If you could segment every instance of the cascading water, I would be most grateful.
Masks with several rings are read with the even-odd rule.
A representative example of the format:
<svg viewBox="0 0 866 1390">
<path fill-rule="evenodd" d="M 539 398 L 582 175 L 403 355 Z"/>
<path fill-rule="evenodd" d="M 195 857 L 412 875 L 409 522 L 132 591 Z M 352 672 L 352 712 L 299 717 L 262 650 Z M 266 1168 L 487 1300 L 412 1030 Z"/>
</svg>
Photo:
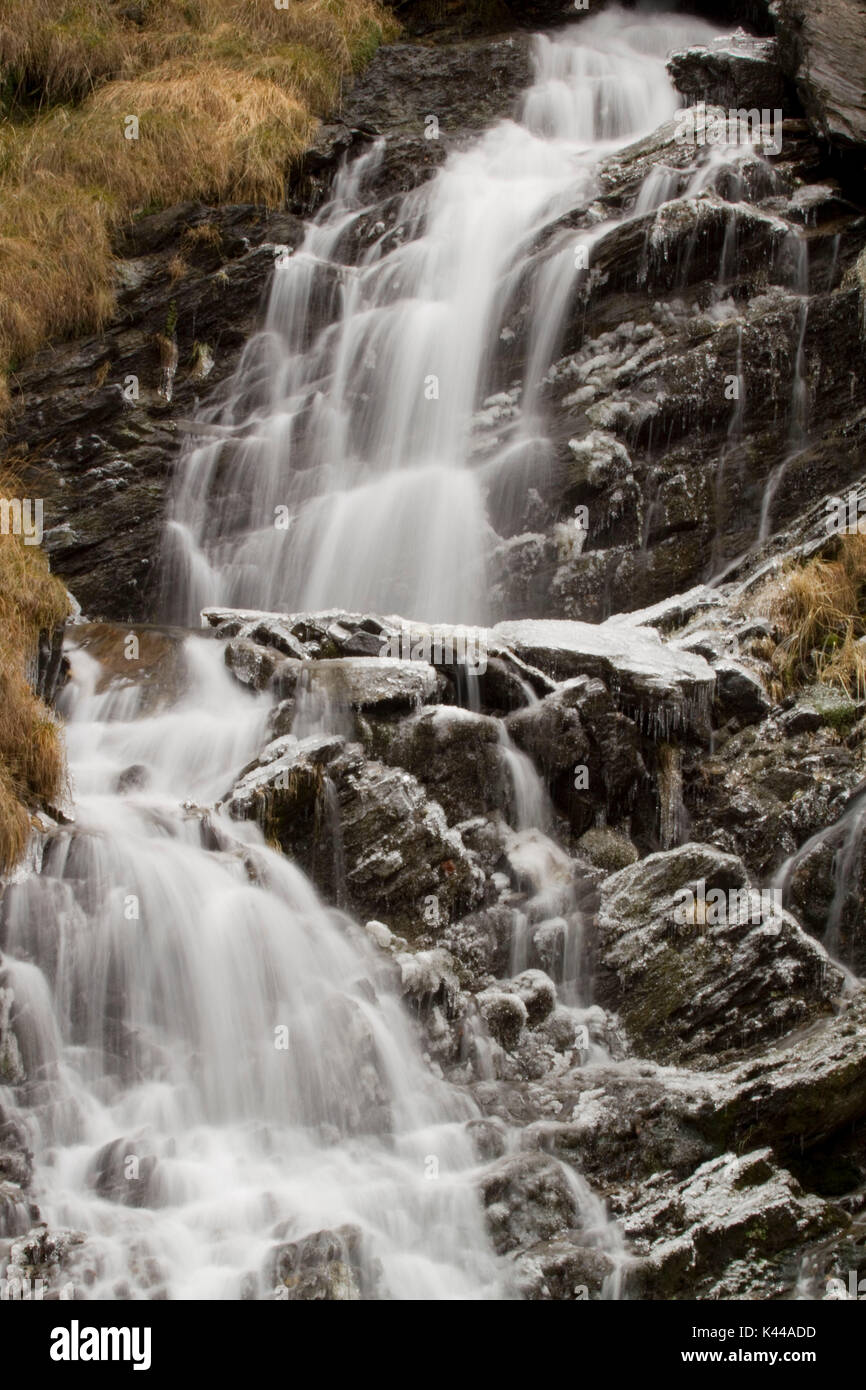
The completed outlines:
<svg viewBox="0 0 866 1390">
<path fill-rule="evenodd" d="M 273 1248 L 320 1231 L 356 1231 L 362 1254 L 337 1260 L 363 1297 L 486 1298 L 509 1294 L 506 1270 L 491 1249 L 475 1191 L 477 1161 L 466 1127 L 477 1112 L 466 1095 L 431 1075 L 400 1001 L 381 976 L 376 954 L 355 922 L 323 906 L 300 871 L 265 845 L 258 831 L 213 809 L 265 740 L 270 698 L 243 691 L 226 672 L 218 643 L 186 637 L 173 684 L 162 690 L 103 669 L 83 637 L 74 648 L 65 708 L 76 819 L 49 836 L 41 873 L 10 887 L 3 902 L 3 989 L 22 1052 L 17 1114 L 36 1156 L 39 1206 L 48 1225 L 85 1231 L 75 1286 L 101 1297 L 274 1297 Z M 206 602 L 300 611 L 335 605 L 447 622 L 485 619 L 486 477 L 472 462 L 471 422 L 488 389 L 491 354 L 513 286 L 536 267 L 530 247 L 537 232 L 593 190 L 598 160 L 671 117 L 678 103 L 664 67 L 666 54 L 713 32 L 700 21 L 607 12 L 536 46 L 536 79 L 519 121 L 502 121 L 403 202 L 398 232 L 380 233 L 355 265 L 349 251 L 364 218 L 364 179 L 383 153 L 377 145 L 345 170 L 300 250 L 277 266 L 266 324 L 245 351 L 227 402 L 201 423 L 203 440 L 184 457 L 172 509 L 166 583 L 177 616 L 194 623 Z M 543 832 L 545 798 L 528 760 L 503 739 L 530 892 L 525 929 L 546 932 L 566 1003 L 578 1008 L 579 909 L 568 858 Z M 534 276 L 533 322 L 519 429 L 508 445 L 519 466 L 537 425 L 538 392 L 573 285 L 573 235 Z M 298 701 L 296 738 L 329 728 L 343 716 L 310 686 Z M 615 1253 L 620 1243 L 582 1179 L 569 1174 L 593 1240 Z M 660 201 L 668 184 L 656 181 L 638 205 Z M 273 526 L 276 510 L 285 509 L 288 531 Z M 337 314 L 320 329 L 323 301 Z"/>
<path fill-rule="evenodd" d="M 524 488 L 528 441 L 536 432 L 536 392 L 551 360 L 576 281 L 574 233 L 566 234 L 539 266 L 531 248 L 538 233 L 581 200 L 593 198 L 599 161 L 672 117 L 679 103 L 664 65 L 670 50 L 710 36 L 712 28 L 700 20 L 632 15 L 614 8 L 556 36 L 537 40 L 534 84 L 525 98 L 521 121 L 501 121 L 469 149 L 452 155 L 434 179 L 405 198 L 395 231 L 380 230 L 357 263 L 350 262 L 365 215 L 364 180 L 382 156 L 377 146 L 342 172 L 331 203 L 309 228 L 304 244 L 276 271 L 265 327 L 248 345 L 227 400 L 202 427 L 218 431 L 184 458 L 172 510 L 166 591 L 174 618 L 194 622 L 207 602 L 310 611 L 334 606 L 442 622 L 487 620 L 485 485 L 507 488 L 511 469 Z M 520 431 L 483 471 L 472 466 L 471 423 L 488 390 L 492 360 L 512 294 L 527 274 L 534 282 Z M 613 223 L 580 234 L 588 247 Z M 323 304 L 332 306 L 337 318 L 319 327 Z"/>
<path fill-rule="evenodd" d="M 226 674 L 218 645 L 189 638 L 184 651 L 187 691 L 164 712 L 136 718 L 136 690 L 95 692 L 100 669 L 87 652 L 74 652 L 68 731 L 77 794 L 75 826 L 53 837 L 41 876 L 9 890 L 5 907 L 5 971 L 26 1077 L 18 1112 L 42 1166 L 40 1201 L 47 1221 L 87 1232 L 87 1267 L 79 1273 L 95 1297 L 237 1298 L 244 1289 L 268 1297 L 267 1258 L 278 1230 L 287 1242 L 323 1227 L 359 1226 L 367 1247 L 365 1274 L 374 1296 L 471 1297 L 496 1292 L 501 1278 L 486 1241 L 469 1179 L 474 1161 L 464 1122 L 476 1112 L 470 1102 L 432 1077 L 422 1064 L 401 1006 L 391 992 L 377 987 L 377 963 L 357 927 L 324 908 L 301 872 L 266 847 L 255 830 L 200 812 L 262 740 L 269 701 L 248 697 Z M 117 796 L 117 781 L 130 766 L 138 769 L 138 789 Z M 436 1158 L 438 1180 L 426 1181 L 429 1156 Z"/>
</svg>

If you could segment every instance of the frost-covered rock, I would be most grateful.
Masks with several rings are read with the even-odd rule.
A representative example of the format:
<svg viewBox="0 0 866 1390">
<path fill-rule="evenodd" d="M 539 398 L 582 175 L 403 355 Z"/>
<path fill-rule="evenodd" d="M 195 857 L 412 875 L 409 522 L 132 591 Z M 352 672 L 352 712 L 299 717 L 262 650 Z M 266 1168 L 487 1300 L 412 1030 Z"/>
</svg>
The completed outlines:
<svg viewBox="0 0 866 1390">
<path fill-rule="evenodd" d="M 225 661 L 228 668 L 239 682 L 255 690 L 263 690 L 268 686 L 278 665 L 278 659 L 273 650 L 244 637 L 239 637 L 227 642 L 225 650 Z"/>
<path fill-rule="evenodd" d="M 87 1238 L 83 1232 L 69 1229 L 50 1230 L 44 1224 L 35 1227 L 11 1244 L 5 1275 L 6 1281 L 19 1282 L 25 1291 L 32 1286 L 33 1281 L 41 1281 L 41 1298 L 70 1300 L 75 1297 L 75 1266 Z"/>
<path fill-rule="evenodd" d="M 634 863 L 639 857 L 638 850 L 626 836 L 608 827 L 591 827 L 580 838 L 577 843 L 578 850 L 589 859 L 591 863 L 609 874 Z"/>
<path fill-rule="evenodd" d="M 684 1298 L 706 1296 L 706 1282 L 719 1276 L 726 1268 L 742 1262 L 742 1287 L 729 1293 L 729 1297 L 746 1296 L 757 1271 L 788 1250 L 793 1254 L 809 1239 L 825 1236 L 845 1226 L 849 1219 L 836 1207 L 804 1191 L 788 1171 L 777 1166 L 772 1150 L 765 1148 L 739 1155 L 729 1152 L 704 1163 L 688 1178 L 672 1185 L 664 1172 L 651 1177 L 632 1193 L 618 1192 L 610 1201 L 632 1251 L 643 1259 L 628 1277 L 627 1288 L 635 1298 Z"/>
<path fill-rule="evenodd" d="M 677 728 L 700 731 L 706 727 L 715 679 L 711 668 L 701 657 L 683 652 L 664 642 L 652 628 L 633 629 L 618 623 L 592 624 L 559 620 L 526 620 L 499 624 L 493 631 L 522 657 L 560 681 L 583 675 L 601 679 L 625 712 L 633 715 L 645 729 L 661 737 Z"/>
<path fill-rule="evenodd" d="M 777 108 L 782 106 L 785 93 L 785 84 L 780 68 L 775 40 L 752 37 L 740 30 L 734 35 L 716 39 L 709 45 L 698 45 L 672 55 L 667 65 L 677 89 L 693 103 L 700 101 L 736 108 Z"/>
<path fill-rule="evenodd" d="M 743 862 L 710 846 L 691 844 L 647 857 L 603 881 L 597 923 L 596 999 L 619 1012 L 638 1051 L 664 1061 L 719 1054 L 771 1040 L 827 1010 L 842 984 L 842 975 L 823 950 L 780 905 L 779 895 L 770 888 L 761 893 L 751 887 Z"/>
<path fill-rule="evenodd" d="M 372 755 L 412 773 L 441 805 L 452 824 L 476 815 L 507 808 L 512 793 L 502 749 L 501 725 L 497 719 L 457 706 L 434 705 L 403 720 L 396 726 L 373 723 L 365 740 Z"/>
<path fill-rule="evenodd" d="M 434 698 L 441 688 L 442 679 L 431 665 L 423 662 L 405 661 L 395 658 L 366 658 L 350 657 L 315 661 L 308 669 L 306 678 L 311 692 L 319 694 L 333 704 L 369 713 L 386 714 L 411 711 Z"/>
<path fill-rule="evenodd" d="M 528 1021 L 528 1010 L 521 996 L 505 988 L 493 987 L 482 991 L 475 996 L 478 1009 L 490 1033 L 502 1047 L 509 1051 L 515 1048 Z"/>
<path fill-rule="evenodd" d="M 553 1011 L 556 1005 L 556 988 L 549 976 L 539 969 L 527 969 L 509 981 L 506 987 L 508 991 L 521 999 L 526 1008 L 527 1026 L 534 1028 L 543 1023 Z"/>
<path fill-rule="evenodd" d="M 560 1165 L 549 1156 L 532 1153 L 506 1156 L 481 1174 L 480 1190 L 491 1238 L 498 1253 L 506 1253 L 534 1245 L 541 1240 L 549 1240 L 564 1231 L 579 1225 L 580 1215 L 574 1191 Z"/>
<path fill-rule="evenodd" d="M 521 1297 L 529 1301 L 580 1301 L 601 1299 L 611 1295 L 616 1286 L 617 1268 L 615 1260 L 606 1251 L 581 1245 L 567 1238 L 561 1237 L 539 1243 L 520 1255 L 516 1261 L 515 1286 Z"/>
<path fill-rule="evenodd" d="M 841 1003 L 838 1015 L 823 1021 L 803 1035 L 796 1034 L 767 1052 L 725 1068 L 712 1079 L 715 1095 L 715 1130 L 726 1142 L 734 1144 L 751 1135 L 752 1142 L 771 1142 L 776 1150 L 795 1157 L 818 1146 L 866 1114 L 866 992 L 862 988 Z"/>
</svg>

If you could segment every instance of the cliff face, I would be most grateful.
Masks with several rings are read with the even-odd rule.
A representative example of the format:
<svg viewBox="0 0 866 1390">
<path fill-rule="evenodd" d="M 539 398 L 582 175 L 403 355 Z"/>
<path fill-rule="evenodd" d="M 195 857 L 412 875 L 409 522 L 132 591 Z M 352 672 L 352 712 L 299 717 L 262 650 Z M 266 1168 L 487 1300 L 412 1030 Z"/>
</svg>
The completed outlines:
<svg viewBox="0 0 866 1390">
<path fill-rule="evenodd" d="M 484 477 L 488 623 L 469 675 L 458 629 L 371 611 L 269 612 L 225 602 L 204 612 L 228 705 L 266 711 L 222 785 L 183 800 L 185 827 L 259 883 L 249 822 L 310 878 L 324 900 L 364 924 L 364 998 L 402 994 L 429 1064 L 474 1104 L 470 1135 L 488 1241 L 508 1266 L 509 1291 L 544 1300 L 625 1292 L 636 1298 L 789 1298 L 810 1256 L 814 1295 L 858 1261 L 857 1225 L 866 1173 L 864 850 L 866 563 L 857 521 L 865 506 L 863 103 L 849 61 L 866 32 L 858 5 L 718 4 L 699 11 L 733 31 L 672 55 L 669 69 L 691 112 L 625 147 L 601 149 L 591 185 L 577 177 L 556 215 L 532 228 L 518 274 L 503 277 L 505 308 L 472 425 L 472 474 Z M 100 668 L 100 689 L 135 690 L 144 713 L 173 700 L 185 659 L 178 630 L 147 625 L 175 612 L 160 569 L 168 497 L 190 438 L 241 438 L 220 414 L 275 272 L 331 198 L 338 169 L 371 155 L 335 259 L 315 258 L 298 358 L 345 318 L 347 298 L 373 244 L 411 248 L 416 227 L 404 200 L 497 121 L 516 116 L 532 75 L 532 32 L 584 16 L 566 3 L 410 4 L 396 6 L 405 32 L 374 55 L 308 148 L 284 206 L 190 202 L 140 216 L 116 233 L 117 312 L 100 334 L 46 348 L 19 370 L 7 444 L 26 487 L 45 498 L 47 551 L 85 611 L 73 645 Z M 365 1264 L 359 1230 L 349 1226 L 274 1245 L 272 1280 L 298 1297 L 375 1296 L 375 1260 Z M 330 1031 L 350 1035 L 364 1083 L 331 1128 L 364 1135 L 388 1129 L 386 1088 L 360 1006 Z M 100 921 L 109 908 L 65 867 L 75 829 L 53 827 L 44 879 Z M 22 1130 L 8 1122 L 0 1156 L 13 1235 L 31 1175 Z M 112 978 L 106 1027 L 123 1081 L 148 1064 Z M 563 1166 L 606 1202 L 627 1242 L 627 1259 L 598 1240 Z M 728 157 L 708 132 L 721 119 L 766 111 L 762 137 L 745 158 Z M 98 1153 L 88 1182 L 108 1201 L 148 1204 L 117 1177 L 118 1140 Z M 516 475 L 501 464 L 529 390 L 542 429 Z M 230 447 L 214 474 L 214 491 L 247 514 Z M 135 679 L 117 656 L 129 627 L 149 634 Z M 11 1018 L 0 1013 L 10 1083 L 26 1084 Z M 110 794 L 148 788 L 149 766 L 129 759 Z M 299 453 L 326 386 L 314 378 L 303 406 Z M 567 283 L 554 273 L 563 248 L 591 248 Z M 247 413 L 265 434 L 268 379 Z M 209 537 L 232 553 L 234 519 Z M 13 904 L 19 926 L 37 911 L 22 894 Z"/>
</svg>

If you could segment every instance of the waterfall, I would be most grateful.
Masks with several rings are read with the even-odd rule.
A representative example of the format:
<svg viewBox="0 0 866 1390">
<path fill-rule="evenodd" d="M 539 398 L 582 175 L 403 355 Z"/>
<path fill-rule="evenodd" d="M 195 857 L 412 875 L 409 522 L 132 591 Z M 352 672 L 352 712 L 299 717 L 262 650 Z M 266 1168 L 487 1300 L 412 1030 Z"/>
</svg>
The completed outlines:
<svg viewBox="0 0 866 1390">
<path fill-rule="evenodd" d="M 773 505 L 790 463 L 805 447 L 807 440 L 809 389 L 806 370 L 805 339 L 808 319 L 808 252 L 804 239 L 797 237 L 791 237 L 794 266 L 794 292 L 799 296 L 798 319 L 798 330 L 794 356 L 789 414 L 787 450 L 783 459 L 772 471 L 767 480 L 763 495 L 758 536 L 759 542 L 767 539 L 771 532 Z"/>
<path fill-rule="evenodd" d="M 218 804 L 268 738 L 271 695 L 250 693 L 228 675 L 218 641 L 167 631 L 168 674 L 132 678 L 92 654 L 86 627 L 74 637 L 65 703 L 74 815 L 48 836 L 41 873 L 9 887 L 2 904 L 2 997 L 22 1053 L 13 1113 L 35 1155 L 38 1205 L 48 1226 L 85 1231 L 75 1286 L 100 1299 L 275 1297 L 274 1248 L 324 1231 L 360 1252 L 340 1276 L 364 1298 L 493 1298 L 510 1294 L 507 1264 L 493 1253 L 476 1192 L 478 1161 L 468 1128 L 479 1112 L 467 1093 L 435 1077 L 380 957 L 357 922 L 322 903 L 302 873 L 268 846 L 254 825 L 227 820 Z M 380 141 L 339 173 L 331 199 L 293 255 L 277 254 L 267 318 L 244 352 L 226 398 L 202 416 L 197 440 L 182 459 L 171 505 L 164 572 L 167 613 L 195 627 L 203 604 L 225 603 L 296 612 L 335 606 L 437 621 L 483 622 L 488 615 L 489 487 L 513 484 L 542 425 L 539 391 L 575 285 L 573 234 L 537 263 L 536 235 L 594 189 L 598 161 L 672 117 L 678 101 L 664 67 L 667 54 L 713 32 L 701 21 L 610 10 L 535 44 L 535 79 L 519 113 L 450 156 L 433 179 L 403 199 L 396 231 L 372 231 L 359 258 L 351 251 L 367 211 L 365 183 L 384 156 Z M 582 917 L 570 858 L 549 836 L 547 797 L 529 760 L 503 737 L 502 756 L 512 776 L 514 856 L 528 884 L 523 920 L 548 942 L 565 1003 L 582 1019 L 578 966 Z M 491 392 L 491 360 L 515 287 L 529 275 L 533 323 L 517 427 L 482 471 L 472 457 L 472 420 Z M 291 738 L 348 728 L 348 711 L 319 678 L 302 679 Z M 616 1252 L 621 1243 L 581 1178 L 569 1174 L 594 1242 Z M 338 806 L 326 787 L 325 806 L 339 860 Z M 668 185 L 655 181 L 639 205 L 652 205 Z"/>
<path fill-rule="evenodd" d="M 323 906 L 300 871 L 266 847 L 257 831 L 198 809 L 262 741 L 269 701 L 247 696 L 226 673 L 218 644 L 191 638 L 183 645 L 186 691 L 176 703 L 141 719 L 111 690 L 98 694 L 94 660 L 75 650 L 67 726 L 76 786 L 76 823 L 51 839 L 42 876 L 9 889 L 4 905 L 4 961 L 27 1082 L 19 1090 L 18 1116 L 36 1153 L 53 1159 L 40 1170 L 40 1206 L 50 1224 L 87 1232 L 87 1277 L 93 1297 L 237 1298 L 243 1283 L 263 1296 L 273 1295 L 263 1273 L 277 1227 L 289 1242 L 319 1228 L 354 1224 L 361 1229 L 367 1276 L 385 1297 L 472 1297 L 495 1293 L 501 1277 L 486 1241 L 470 1180 L 475 1159 L 464 1125 L 476 1112 L 467 1098 L 434 1078 L 424 1066 L 398 999 L 380 984 L 378 964 L 358 927 Z M 117 780 L 130 764 L 146 770 L 146 784 L 118 797 Z M 424 1176 L 427 1157 L 436 1158 L 438 1180 Z M 112 1185 L 129 1193 L 109 1202 Z"/>
<path fill-rule="evenodd" d="M 613 8 L 557 35 L 536 40 L 533 81 L 518 118 L 498 123 L 467 149 L 452 154 L 435 177 L 402 200 L 396 231 L 381 229 L 356 261 L 350 258 L 365 215 L 364 184 L 383 156 L 380 143 L 342 171 L 330 202 L 310 226 L 302 246 L 276 267 L 265 324 L 245 350 L 226 399 L 202 425 L 214 429 L 183 458 L 174 497 L 167 546 L 165 601 L 175 619 L 194 622 L 207 602 L 299 611 L 341 607 L 439 621 L 488 621 L 486 567 L 495 536 L 488 522 L 488 490 L 524 489 L 526 468 L 535 464 L 537 390 L 550 364 L 577 279 L 574 233 L 565 233 L 539 265 L 532 246 L 539 232 L 595 190 L 599 161 L 670 119 L 679 104 L 664 64 L 668 53 L 714 32 L 695 19 L 638 16 Z M 522 413 L 514 436 L 481 471 L 472 459 L 472 421 L 491 390 L 491 364 L 514 291 L 528 275 L 532 285 Z M 612 223 L 580 235 L 588 247 Z"/>
</svg>

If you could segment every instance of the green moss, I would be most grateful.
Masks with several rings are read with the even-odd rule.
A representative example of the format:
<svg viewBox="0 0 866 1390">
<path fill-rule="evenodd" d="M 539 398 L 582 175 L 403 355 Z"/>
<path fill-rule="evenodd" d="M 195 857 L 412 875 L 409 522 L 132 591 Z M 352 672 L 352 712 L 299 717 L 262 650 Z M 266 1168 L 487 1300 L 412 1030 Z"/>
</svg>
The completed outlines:
<svg viewBox="0 0 866 1390">
<path fill-rule="evenodd" d="M 667 1022 L 690 1000 L 693 988 L 689 972 L 679 954 L 666 944 L 655 957 L 648 962 L 639 986 L 631 994 L 622 1007 L 622 1014 L 627 1030 L 636 1038 L 652 1033 L 656 1046 Z"/>
</svg>

